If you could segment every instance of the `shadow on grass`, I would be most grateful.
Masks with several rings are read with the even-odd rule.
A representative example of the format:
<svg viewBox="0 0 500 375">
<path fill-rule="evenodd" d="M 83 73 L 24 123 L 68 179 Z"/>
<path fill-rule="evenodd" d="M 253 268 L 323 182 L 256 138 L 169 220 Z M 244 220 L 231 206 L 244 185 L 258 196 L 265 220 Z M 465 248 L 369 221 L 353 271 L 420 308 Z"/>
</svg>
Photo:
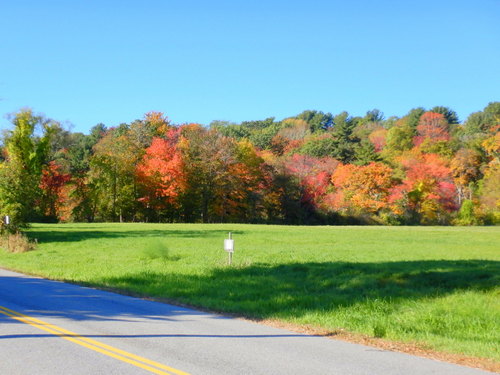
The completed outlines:
<svg viewBox="0 0 500 375">
<path fill-rule="evenodd" d="M 301 316 L 306 313 L 331 311 L 341 307 L 346 307 L 359 303 L 366 303 L 384 300 L 393 303 L 404 300 L 438 297 L 458 291 L 472 290 L 477 291 L 488 291 L 500 285 L 500 262 L 483 260 L 431 260 L 421 261 L 370 263 L 328 262 L 322 263 L 302 263 L 279 265 L 255 265 L 243 268 L 223 268 L 214 270 L 211 274 L 204 276 L 190 276 L 163 274 L 147 272 L 103 280 L 99 286 L 112 287 L 141 294 L 172 298 L 182 302 L 205 307 L 213 310 L 240 314 L 255 318 L 267 318 L 271 317 L 290 318 Z"/>
<path fill-rule="evenodd" d="M 190 275 L 159 273 L 146 270 L 140 273 L 86 282 L 85 285 L 121 291 L 127 294 L 165 298 L 215 311 L 233 313 L 257 319 L 274 318 L 295 318 L 310 313 L 324 314 L 339 308 L 360 304 L 386 302 L 397 304 L 406 300 L 440 297 L 458 291 L 489 291 L 500 286 L 500 262 L 485 260 L 430 260 L 420 261 L 369 263 L 331 262 L 315 263 L 297 263 L 277 265 L 261 264 L 238 268 L 216 268 L 206 275 Z M 74 320 L 126 320 L 140 317 L 162 321 L 180 318 L 187 320 L 200 312 L 175 306 L 157 304 L 150 306 L 151 302 L 137 299 L 124 303 L 119 296 L 101 291 L 30 277 L 0 277 L 0 298 L 3 290 L 8 291 L 9 299 L 14 303 L 27 300 L 34 306 L 49 306 L 43 311 L 33 309 L 40 316 L 56 316 L 61 315 Z M 30 315 L 32 311 L 28 310 L 22 312 Z M 225 319 L 221 316 L 212 315 L 218 319 Z"/>
<path fill-rule="evenodd" d="M 96 230 L 83 230 L 81 228 L 73 230 L 63 230 L 59 231 L 41 230 L 34 230 L 26 233 L 30 239 L 36 239 L 39 243 L 62 242 L 77 242 L 92 239 L 138 238 L 167 238 L 171 237 L 184 238 L 200 238 L 198 237 L 209 238 L 215 237 L 224 238 L 227 236 L 228 230 L 213 230 L 209 229 L 199 230 L 175 230 L 171 229 L 159 230 L 160 229 L 150 230 L 112 231 L 104 229 L 102 231 Z M 245 231 L 232 231 L 233 234 L 243 234 Z"/>
</svg>

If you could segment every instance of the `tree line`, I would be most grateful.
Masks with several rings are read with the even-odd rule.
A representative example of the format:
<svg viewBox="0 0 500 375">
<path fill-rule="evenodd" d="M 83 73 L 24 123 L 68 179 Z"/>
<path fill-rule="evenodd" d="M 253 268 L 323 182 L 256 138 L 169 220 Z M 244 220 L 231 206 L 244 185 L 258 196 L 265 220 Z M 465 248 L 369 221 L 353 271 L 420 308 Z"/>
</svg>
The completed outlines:
<svg viewBox="0 0 500 375">
<path fill-rule="evenodd" d="M 443 106 L 411 109 L 405 116 L 385 118 L 380 110 L 370 110 L 363 116 L 352 116 L 345 111 L 335 115 L 312 110 L 278 121 L 274 118 L 236 123 L 215 120 L 207 126 L 196 124 L 174 124 L 161 112 L 149 112 L 141 119 L 114 127 L 97 124 L 86 134 L 68 131 L 59 123 L 26 109 L 11 115 L 12 129 L 3 132 L 0 157 L 0 214 L 11 218 L 10 230 L 15 230 L 33 221 L 56 222 L 132 221 L 141 222 L 224 222 L 306 224 L 471 225 L 500 223 L 500 102 L 491 102 L 483 110 L 470 114 L 462 124 L 455 111 Z"/>
</svg>

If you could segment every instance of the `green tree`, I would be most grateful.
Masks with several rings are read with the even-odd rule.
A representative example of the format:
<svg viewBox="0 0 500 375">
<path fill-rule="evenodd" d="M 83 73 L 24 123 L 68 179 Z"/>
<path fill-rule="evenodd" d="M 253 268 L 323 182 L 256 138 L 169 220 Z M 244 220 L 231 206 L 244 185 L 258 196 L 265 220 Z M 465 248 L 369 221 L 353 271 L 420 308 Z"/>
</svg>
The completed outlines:
<svg viewBox="0 0 500 375">
<path fill-rule="evenodd" d="M 246 128 L 238 124 L 227 121 L 217 120 L 213 120 L 209 125 L 209 129 L 215 129 L 223 135 L 227 137 L 231 137 L 237 139 L 248 138 L 250 135 L 250 131 Z"/>
<path fill-rule="evenodd" d="M 271 126 L 275 123 L 275 117 L 271 117 L 264 120 L 246 121 L 242 122 L 241 125 L 242 128 L 245 128 L 251 131 L 259 130 L 260 129 L 264 129 Z"/>
<path fill-rule="evenodd" d="M 380 161 L 380 155 L 376 152 L 373 144 L 367 139 L 363 139 L 358 145 L 355 149 L 354 164 L 362 166 L 376 161 Z"/>
<path fill-rule="evenodd" d="M 484 108 L 484 112 L 492 116 L 494 120 L 494 122 L 497 126 L 500 122 L 500 102 L 491 102 Z"/>
<path fill-rule="evenodd" d="M 357 123 L 356 119 L 350 117 L 348 113 L 344 111 L 334 117 L 334 125 L 332 133 L 337 142 L 335 153 L 330 156 L 341 161 L 344 163 L 349 163 L 354 159 L 355 149 L 360 140 L 353 133 Z"/>
<path fill-rule="evenodd" d="M 333 117 L 331 113 L 324 113 L 320 111 L 312 110 L 306 110 L 295 117 L 298 119 L 304 120 L 309 126 L 312 133 L 317 132 L 328 130 L 333 124 Z"/>
<path fill-rule="evenodd" d="M 454 222 L 455 225 L 476 225 L 480 223 L 474 211 L 474 201 L 467 199 L 462 202 L 460 209 Z"/>
<path fill-rule="evenodd" d="M 370 122 L 379 123 L 383 121 L 384 119 L 384 113 L 377 109 L 373 109 L 373 110 L 368 111 L 363 119 L 364 122 Z"/>
<path fill-rule="evenodd" d="M 4 140 L 6 151 L 6 160 L 0 165 L 0 212 L 4 215 L 9 215 L 12 223 L 8 229 L 13 230 L 27 226 L 29 221 L 37 217 L 36 203 L 41 194 L 40 184 L 42 169 L 47 162 L 50 151 L 50 140 L 55 124 L 52 120 L 45 119 L 43 116 L 35 115 L 28 108 L 15 114 L 12 118 L 13 130 L 8 132 Z M 42 135 L 38 137 L 34 136 L 37 128 L 41 129 Z"/>
<path fill-rule="evenodd" d="M 90 160 L 89 181 L 93 203 L 101 219 L 107 220 L 120 221 L 133 219 L 138 205 L 137 201 L 138 195 L 135 174 L 136 165 L 144 153 L 144 149 L 139 148 L 132 140 L 125 124 L 117 128 L 109 130 L 94 147 L 94 153 Z"/>
<path fill-rule="evenodd" d="M 464 133 L 467 135 L 473 135 L 486 136 L 490 133 L 494 133 L 500 130 L 500 102 L 491 102 L 485 107 L 483 111 L 475 112 L 469 115 L 464 125 Z"/>
<path fill-rule="evenodd" d="M 333 156 L 338 154 L 337 153 L 338 142 L 333 136 L 324 134 L 318 137 L 313 137 L 307 140 L 298 151 L 298 153 L 315 157 L 319 158 L 329 156 L 335 157 Z"/>
<path fill-rule="evenodd" d="M 420 120 L 420 117 L 426 112 L 424 108 L 420 107 L 410 110 L 402 119 L 408 126 L 414 129 L 416 128 Z"/>
<path fill-rule="evenodd" d="M 282 127 L 281 122 L 276 122 L 262 129 L 253 130 L 249 136 L 249 140 L 257 147 L 261 149 L 271 149 L 273 144 L 272 140 L 275 137 Z"/>
<path fill-rule="evenodd" d="M 492 123 L 492 117 L 488 114 L 482 111 L 478 111 L 480 112 L 475 112 L 469 115 L 464 125 L 464 133 L 467 135 L 482 134 L 487 133 Z"/>
<path fill-rule="evenodd" d="M 192 124 L 183 127 L 180 147 L 186 168 L 187 180 L 187 188 L 181 199 L 184 210 L 184 219 L 188 221 L 196 221 L 200 219 L 204 222 L 212 222 L 218 217 L 223 219 L 225 210 L 224 206 L 227 201 L 227 196 L 231 186 L 231 179 L 229 166 L 235 163 L 236 149 L 236 144 L 234 140 L 223 136 L 214 129 L 208 130 L 197 124 Z M 216 204 L 220 205 L 219 210 L 215 208 Z"/>
<path fill-rule="evenodd" d="M 386 140 L 386 144 L 382 152 L 382 156 L 387 160 L 393 160 L 397 156 L 406 151 L 410 150 L 413 146 L 413 138 L 415 134 L 415 129 L 408 125 L 406 121 L 401 121 L 397 125 L 392 127 L 388 130 Z"/>
</svg>

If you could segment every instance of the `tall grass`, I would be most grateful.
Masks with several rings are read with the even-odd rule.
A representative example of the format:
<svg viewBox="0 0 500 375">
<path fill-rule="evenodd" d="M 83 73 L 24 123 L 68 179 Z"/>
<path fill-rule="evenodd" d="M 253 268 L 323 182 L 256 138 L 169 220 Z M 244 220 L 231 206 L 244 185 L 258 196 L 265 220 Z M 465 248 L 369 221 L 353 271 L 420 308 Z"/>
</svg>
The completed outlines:
<svg viewBox="0 0 500 375">
<path fill-rule="evenodd" d="M 0 265 L 57 279 L 128 291 L 144 295 L 166 298 L 218 311 L 234 313 L 260 319 L 277 319 L 281 321 L 312 326 L 332 331 L 343 330 L 393 340 L 418 343 L 432 349 L 500 360 L 500 227 L 303 227 L 283 226 L 159 224 L 68 224 L 64 225 L 34 225 L 28 235 L 39 240 L 39 250 L 21 254 L 0 253 Z M 227 266 L 227 255 L 223 250 L 223 240 L 230 230 L 235 240 L 235 251 L 232 268 Z"/>
<path fill-rule="evenodd" d="M 20 232 L 15 233 L 5 233 L 0 236 L 0 248 L 2 248 L 9 252 L 14 253 L 21 253 L 34 250 L 37 244 L 36 238 L 33 242 L 26 236 Z"/>
</svg>

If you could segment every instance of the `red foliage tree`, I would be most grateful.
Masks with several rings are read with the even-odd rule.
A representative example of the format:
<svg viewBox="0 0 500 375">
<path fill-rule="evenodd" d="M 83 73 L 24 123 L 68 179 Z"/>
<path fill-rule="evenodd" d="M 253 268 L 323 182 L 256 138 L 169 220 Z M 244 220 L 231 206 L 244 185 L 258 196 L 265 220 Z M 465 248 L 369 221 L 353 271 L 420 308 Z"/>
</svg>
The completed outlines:
<svg viewBox="0 0 500 375">
<path fill-rule="evenodd" d="M 60 219 L 60 211 L 65 201 L 64 189 L 66 185 L 71 179 L 71 175 L 62 172 L 62 168 L 54 161 L 50 161 L 43 169 L 40 183 L 40 187 L 42 191 L 42 196 L 40 204 L 42 213 L 52 218 L 56 219 Z"/>
<path fill-rule="evenodd" d="M 328 188 L 330 185 L 330 179 L 331 175 L 339 163 L 337 160 L 329 157 L 318 158 L 306 155 L 295 154 L 284 163 L 285 170 L 290 174 L 298 178 L 303 191 L 302 196 L 302 201 L 315 207 L 319 207 L 323 206 L 323 199 L 327 193 Z"/>
<path fill-rule="evenodd" d="M 414 138 L 414 142 L 415 146 L 419 146 L 421 144 L 426 140 L 432 143 L 443 141 L 450 141 L 449 125 L 446 119 L 443 114 L 432 112 L 425 112 L 420 118 L 419 122 L 416 128 L 418 135 Z"/>
<path fill-rule="evenodd" d="M 396 186 L 392 191 L 390 199 L 394 212 L 398 214 L 403 214 L 405 210 L 411 213 L 417 214 L 419 220 L 425 224 L 437 223 L 443 220 L 446 213 L 457 209 L 456 198 L 456 188 L 453 182 L 452 171 L 448 166 L 446 161 L 436 154 L 418 154 L 399 160 L 406 172 L 406 176 L 400 185 Z"/>
<path fill-rule="evenodd" d="M 137 167 L 137 172 L 138 180 L 143 188 L 145 193 L 140 199 L 146 206 L 157 209 L 163 209 L 169 206 L 175 206 L 177 203 L 177 198 L 184 188 L 186 182 L 181 152 L 177 149 L 177 142 L 179 135 L 179 129 L 170 129 L 167 133 L 167 139 L 159 138 L 153 138 L 151 146 L 147 148 L 142 160 Z"/>
</svg>

